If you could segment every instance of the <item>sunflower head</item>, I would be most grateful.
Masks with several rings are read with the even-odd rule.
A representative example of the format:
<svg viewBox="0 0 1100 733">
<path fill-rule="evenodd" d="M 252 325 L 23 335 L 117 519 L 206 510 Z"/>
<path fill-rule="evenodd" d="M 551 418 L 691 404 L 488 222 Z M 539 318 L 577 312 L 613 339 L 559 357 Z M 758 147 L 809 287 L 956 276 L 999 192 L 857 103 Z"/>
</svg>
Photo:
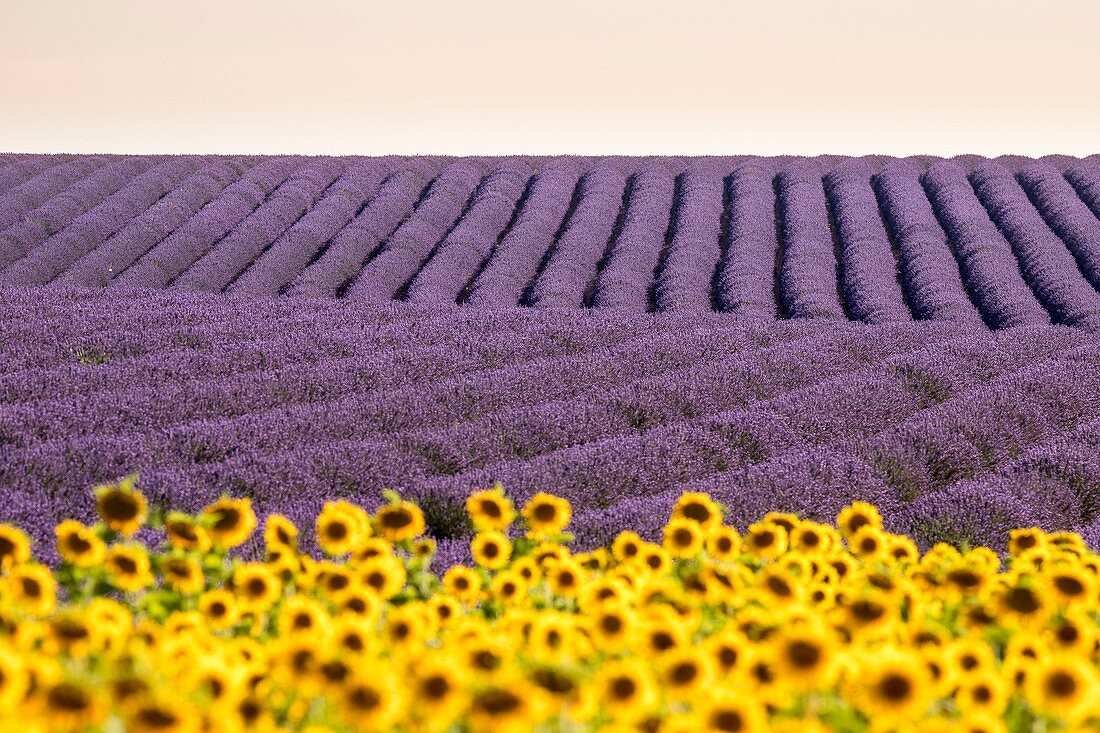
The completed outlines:
<svg viewBox="0 0 1100 733">
<path fill-rule="evenodd" d="M 297 543 L 299 532 L 298 527 L 288 518 L 282 514 L 272 513 L 266 517 L 264 527 L 264 540 L 268 553 L 277 550 L 285 552 L 297 552 Z"/>
<path fill-rule="evenodd" d="M 468 497 L 466 503 L 466 510 L 475 528 L 480 531 L 503 531 L 515 520 L 516 514 L 513 504 L 504 494 L 501 486 L 497 484 L 494 488 L 475 492 Z"/>
<path fill-rule="evenodd" d="M 58 553 L 65 562 L 80 568 L 87 568 L 100 564 L 104 556 L 106 549 L 104 542 L 97 536 L 93 530 L 74 520 L 66 520 L 55 527 L 55 533 Z"/>
<path fill-rule="evenodd" d="M 530 498 L 523 508 L 522 514 L 527 523 L 528 531 L 531 536 L 544 538 L 560 534 L 568 524 L 572 516 L 572 507 L 567 500 L 543 492 L 539 492 Z"/>
<path fill-rule="evenodd" d="M 200 552 L 205 552 L 211 547 L 211 541 L 210 536 L 206 529 L 202 527 L 194 517 L 181 512 L 169 512 L 165 518 L 164 529 L 172 546 L 184 550 L 196 550 Z"/>
<path fill-rule="evenodd" d="M 345 502 L 327 502 L 316 520 L 316 530 L 317 542 L 325 553 L 332 556 L 342 556 L 351 553 L 370 534 L 369 524 L 357 513 L 349 510 Z"/>
<path fill-rule="evenodd" d="M 722 520 L 721 508 L 708 494 L 700 492 L 685 492 L 679 497 L 671 515 L 672 519 L 694 522 L 704 530 L 711 530 L 720 524 Z"/>
<path fill-rule="evenodd" d="M 1047 541 L 1047 535 L 1039 528 L 1033 527 L 1031 528 L 1023 528 L 1012 530 L 1010 534 L 1008 548 L 1010 554 L 1014 556 L 1018 556 L 1030 551 L 1046 549 Z"/>
<path fill-rule="evenodd" d="M 1096 668 L 1084 659 L 1059 657 L 1051 659 L 1027 676 L 1026 687 L 1027 699 L 1038 711 L 1076 724 L 1096 710 L 1097 695 L 1100 684 Z"/>
<path fill-rule="evenodd" d="M 742 542 L 743 548 L 751 554 L 761 559 L 773 559 L 781 555 L 786 551 L 788 542 L 787 532 L 782 526 L 770 523 L 758 522 L 749 526 Z"/>
<path fill-rule="evenodd" d="M 705 539 L 703 525 L 691 520 L 675 518 L 670 520 L 664 529 L 663 544 L 665 550 L 675 558 L 684 559 L 690 559 L 699 554 L 703 547 Z"/>
<path fill-rule="evenodd" d="M 396 501 L 379 509 L 375 517 L 375 522 L 380 536 L 390 542 L 400 542 L 414 539 L 423 534 L 426 528 L 424 516 L 420 508 L 411 502 L 401 501 Z"/>
<path fill-rule="evenodd" d="M 205 586 L 206 580 L 201 566 L 195 558 L 179 555 L 163 557 L 159 562 L 160 574 L 167 586 L 183 594 L 196 594 L 202 591 Z"/>
<path fill-rule="evenodd" d="M 209 533 L 214 545 L 221 548 L 232 548 L 243 544 L 249 537 L 257 526 L 257 520 L 250 498 L 233 499 L 228 497 L 224 497 L 204 508 L 200 520 Z"/>
<path fill-rule="evenodd" d="M 30 544 L 30 539 L 22 530 L 7 524 L 0 524 L 0 570 L 6 570 L 15 565 L 21 564 L 29 561 L 31 557 Z"/>
<path fill-rule="evenodd" d="M 855 502 L 841 510 L 837 517 L 837 525 L 841 532 L 846 538 L 850 538 L 860 529 L 868 526 L 874 529 L 881 529 L 883 525 L 882 518 L 878 510 L 874 505 L 864 502 Z"/>
<path fill-rule="evenodd" d="M 45 616 L 52 612 L 57 602 L 56 590 L 57 586 L 53 575 L 49 568 L 43 565 L 28 563 L 13 567 L 3 580 L 6 592 L 2 595 L 17 609 L 28 615 L 35 616 Z"/>
<path fill-rule="evenodd" d="M 117 483 L 98 486 L 94 490 L 97 512 L 104 524 L 111 530 L 128 537 L 137 532 L 148 518 L 148 504 L 144 495 L 135 488 L 136 476 L 129 476 Z"/>
<path fill-rule="evenodd" d="M 498 531 L 484 531 L 478 533 L 471 542 L 471 549 L 475 562 L 480 566 L 492 570 L 500 569 L 507 565 L 512 555 L 512 544 L 506 535 Z"/>
</svg>

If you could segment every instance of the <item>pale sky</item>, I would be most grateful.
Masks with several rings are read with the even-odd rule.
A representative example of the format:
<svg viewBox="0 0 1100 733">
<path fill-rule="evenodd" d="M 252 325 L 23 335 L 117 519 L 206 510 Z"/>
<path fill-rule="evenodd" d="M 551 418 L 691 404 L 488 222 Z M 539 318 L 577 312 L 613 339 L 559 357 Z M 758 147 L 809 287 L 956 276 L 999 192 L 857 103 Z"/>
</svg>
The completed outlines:
<svg viewBox="0 0 1100 733">
<path fill-rule="evenodd" d="M 605 0 L 418 2 L 247 0 L 0 0 L 0 150 L 19 152 L 219 153 L 678 154 L 957 153 L 1088 154 L 1100 151 L 1100 1 L 874 0 L 774 2 Z"/>
</svg>

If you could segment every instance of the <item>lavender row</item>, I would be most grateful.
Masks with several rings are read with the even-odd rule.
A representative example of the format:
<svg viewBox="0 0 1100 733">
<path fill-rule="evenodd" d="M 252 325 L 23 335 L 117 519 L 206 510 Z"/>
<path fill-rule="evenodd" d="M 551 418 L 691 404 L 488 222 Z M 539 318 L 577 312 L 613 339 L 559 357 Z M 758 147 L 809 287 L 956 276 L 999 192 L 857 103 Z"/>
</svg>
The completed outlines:
<svg viewBox="0 0 1100 733">
<path fill-rule="evenodd" d="M 1050 319 L 1021 275 L 1019 263 L 1010 245 L 994 224 L 978 199 L 964 170 L 954 163 L 940 163 L 931 167 L 922 179 L 927 194 L 952 243 L 970 292 L 987 323 L 996 328 L 1018 325 L 1049 323 Z"/>
<path fill-rule="evenodd" d="M 122 158 L 109 163 L 22 216 L 20 220 L 0 232 L 0 268 L 6 267 L 13 262 L 26 255 L 53 235 L 63 230 L 69 223 L 109 197 L 154 164 L 154 159 L 146 157 Z"/>
<path fill-rule="evenodd" d="M 438 245 L 408 287 L 407 298 L 410 302 L 423 304 L 454 303 L 472 281 L 495 247 L 504 229 L 508 224 L 530 177 L 531 168 L 523 163 L 509 161 L 490 173 L 479 186 L 470 205 L 457 224 Z"/>
<path fill-rule="evenodd" d="M 837 319 L 846 318 L 838 291 L 838 265 L 821 175 L 818 166 L 810 161 L 799 161 L 778 174 L 775 182 L 779 204 L 783 243 L 782 261 L 779 273 L 780 295 L 786 311 L 792 318 L 815 317 Z"/>
<path fill-rule="evenodd" d="M 46 168 L 36 175 L 8 190 L 0 198 L 0 231 L 16 223 L 23 214 L 44 203 L 106 163 L 106 159 L 102 157 L 81 157 Z"/>
<path fill-rule="evenodd" d="M 436 402 L 453 390 L 467 392 L 465 399 L 475 403 L 473 384 L 495 392 L 509 385 L 528 398 L 537 398 L 540 390 L 565 389 L 594 380 L 625 379 L 632 370 L 667 368 L 681 360 L 699 359 L 711 349 L 726 353 L 740 344 L 757 344 L 769 338 L 755 328 L 716 340 L 712 329 L 704 327 L 688 334 L 673 332 L 632 339 L 620 350 L 615 343 L 627 333 L 607 334 L 593 329 L 567 340 L 567 330 L 538 329 L 530 339 L 508 330 L 494 339 L 482 329 L 431 331 L 412 348 L 404 342 L 388 353 L 371 348 L 353 356 L 321 360 L 310 366 L 294 363 L 279 372 L 268 369 L 253 375 L 234 372 L 227 378 L 136 384 L 120 390 L 103 393 L 82 392 L 72 397 L 0 407 L 0 443 L 24 444 L 44 436 L 116 432 L 171 425 L 201 416 L 247 415 L 251 420 L 264 418 L 252 412 L 285 403 L 308 402 L 307 412 L 346 413 L 341 403 L 330 403 L 346 394 L 355 393 L 348 407 L 354 414 L 369 397 L 385 398 L 407 413 L 423 400 L 404 389 L 398 395 L 368 395 L 372 391 L 409 385 L 425 395 L 423 401 L 442 410 L 446 402 Z M 494 368 L 485 375 L 462 370 L 486 361 Z M 431 416 L 427 409 L 416 419 L 428 425 Z M 432 347 L 438 345 L 452 346 L 452 354 Z M 437 386 L 430 380 L 447 377 Z M 491 356 L 501 354 L 501 365 Z M 567 348 L 571 354 L 557 358 Z"/>
<path fill-rule="evenodd" d="M 618 167 L 608 163 L 600 163 L 585 175 L 580 181 L 580 197 L 561 235 L 549 252 L 545 267 L 538 275 L 527 297 L 527 303 L 542 308 L 578 308 L 584 305 L 590 286 L 596 279 L 598 265 L 612 239 L 617 219 L 622 208 L 627 181 L 626 177 Z"/>
<path fill-rule="evenodd" d="M 958 263 L 946 234 L 938 221 L 921 183 L 922 167 L 909 161 L 898 161 L 887 164 L 874 180 L 875 190 L 887 224 L 899 251 L 902 274 L 911 308 L 916 318 L 940 321 L 954 321 L 980 326 L 983 318 L 972 302 L 962 279 Z"/>
<path fill-rule="evenodd" d="M 297 276 L 286 290 L 288 294 L 318 297 L 335 297 L 341 288 L 361 270 L 363 264 L 375 251 L 380 243 L 408 218 L 418 201 L 430 174 L 417 167 L 403 167 L 385 179 L 375 194 L 350 223 L 335 236 L 317 259 Z"/>
<path fill-rule="evenodd" d="M 605 264 L 597 276 L 593 304 L 599 307 L 627 308 L 644 311 L 648 309 L 650 285 L 666 242 L 675 189 L 675 177 L 660 165 L 651 165 L 636 173 L 629 182 L 627 206 L 621 226 Z"/>
<path fill-rule="evenodd" d="M 1077 193 L 1071 184 L 1054 168 L 1048 164 L 1034 163 L 1023 168 L 1019 175 L 1019 181 L 1026 191 L 1031 202 L 1042 215 L 1049 226 L 1068 246 L 1081 270 L 1094 287 L 1100 287 L 1100 222 Z M 1098 183 L 1096 190 L 1100 193 L 1100 179 L 1096 179 Z"/>
<path fill-rule="evenodd" d="M 574 192 L 581 193 L 584 189 L 578 187 L 580 172 L 574 164 L 567 162 L 541 169 L 530 184 L 530 191 L 514 224 L 504 236 L 472 286 L 467 301 L 474 306 L 495 307 L 512 306 L 520 302 L 526 288 L 537 272 L 545 253 L 558 246 L 559 234 L 567 221 Z"/>
<path fill-rule="evenodd" d="M 853 318 L 870 323 L 912 320 L 900 286 L 898 263 L 881 217 L 871 183 L 871 167 L 859 160 L 835 167 L 825 178 L 826 195 L 833 214 L 840 243 L 841 272 L 843 297 Z"/>
<path fill-rule="evenodd" d="M 383 244 L 376 256 L 367 263 L 346 289 L 348 299 L 373 303 L 390 301 L 411 280 L 437 244 L 449 233 L 462 215 L 482 179 L 483 169 L 472 162 L 464 161 L 447 166 L 432 183 L 424 198 L 416 207 L 410 218 L 401 224 Z"/>
<path fill-rule="evenodd" d="M 194 217 L 228 187 L 232 189 L 243 176 L 250 174 L 248 161 L 219 160 L 200 168 L 167 195 L 100 245 L 69 265 L 58 277 L 58 281 L 68 284 L 101 287 L 171 235 L 181 238 L 179 232 L 193 228 Z"/>
<path fill-rule="evenodd" d="M 160 270 L 159 280 L 177 289 L 192 291 L 220 292 L 225 289 L 264 252 L 312 209 L 345 171 L 330 158 L 311 161 L 291 174 L 270 195 L 265 192 L 258 206 L 252 203 L 252 209 L 240 222 L 229 229 L 195 260 L 191 256 L 194 252 L 187 252 L 184 257 L 172 251 L 172 256 L 157 256 L 155 249 L 149 262 L 143 260 L 116 282 L 129 286 L 141 286 L 155 270 Z"/>
<path fill-rule="evenodd" d="M 1011 173 L 1004 167 L 994 163 L 981 165 L 971 175 L 971 181 L 978 196 L 993 221 L 1012 245 L 1024 277 L 1056 322 L 1094 328 L 1100 325 L 1100 295 L 1083 276 L 1073 256 L 1062 241 L 1052 232 Z"/>
<path fill-rule="evenodd" d="M 234 476 L 232 465 L 261 466 L 265 454 L 277 451 L 317 455 L 327 462 L 342 454 L 369 452 L 375 459 L 395 455 L 404 457 L 395 465 L 403 466 L 416 457 L 425 472 L 447 470 L 445 454 L 411 450 L 407 440 L 416 433 L 384 439 L 375 431 L 356 430 L 357 414 L 374 420 L 389 430 L 417 428 L 424 423 L 416 419 L 416 410 L 408 409 L 406 421 L 383 411 L 348 410 L 345 416 L 330 408 L 322 424 L 315 424 L 309 437 L 315 439 L 322 431 L 332 438 L 348 435 L 362 436 L 357 441 L 325 442 L 310 450 L 301 432 L 309 421 L 296 425 L 284 420 L 250 430 L 246 420 L 212 422 L 204 435 L 197 425 L 163 436 L 95 436 L 85 439 L 63 440 L 9 453 L 3 478 L 18 476 L 46 490 L 52 485 L 107 478 L 125 461 L 137 466 L 174 465 L 183 470 L 195 463 L 217 465 L 220 476 Z M 616 430 L 637 430 L 644 426 L 647 409 L 654 424 L 689 416 L 677 410 L 693 403 L 697 412 L 710 411 L 781 392 L 792 386 L 792 373 L 803 383 L 857 367 L 884 351 L 888 353 L 942 338 L 943 331 L 917 328 L 896 332 L 892 346 L 866 344 L 856 331 L 840 339 L 821 337 L 768 349 L 766 365 L 758 352 L 695 371 L 695 379 L 683 380 L 684 370 L 631 388 L 620 388 L 605 395 L 591 394 L 564 401 L 571 420 L 591 416 L 585 423 L 589 431 L 598 429 L 597 420 L 617 409 Z M 462 400 L 455 400 L 436 412 L 461 422 L 468 419 Z M 358 481 L 388 481 L 391 474 L 387 468 L 374 476 L 359 476 Z M 517 389 L 510 400 L 513 408 L 525 397 Z M 487 382 L 483 388 L 490 397 L 500 397 Z M 453 447 L 460 451 L 470 444 L 465 438 Z M 805 348 L 815 342 L 824 347 L 818 350 Z M 398 401 L 380 407 L 400 408 Z M 661 400 L 671 394 L 680 396 L 675 400 Z M 512 419 L 525 419 L 513 409 Z M 495 450 L 507 451 L 506 441 Z M 553 419 L 553 424 L 566 425 L 566 421 Z"/>
<path fill-rule="evenodd" d="M 664 311 L 671 310 L 703 311 L 712 309 L 711 295 L 714 274 L 721 255 L 721 244 L 724 210 L 724 181 L 720 174 L 703 166 L 686 171 L 682 176 L 678 204 L 674 213 L 674 225 L 670 245 L 662 263 L 654 288 L 656 309 Z"/>
<path fill-rule="evenodd" d="M 242 294 L 257 295 L 275 295 L 298 273 L 313 261 L 315 257 L 359 212 L 366 202 L 372 198 L 392 170 L 393 161 L 382 159 L 348 167 L 326 190 L 315 206 L 311 208 L 249 265 L 230 286 L 231 291 Z M 425 162 L 422 167 L 427 168 L 429 164 Z"/>
<path fill-rule="evenodd" d="M 776 318 L 778 305 L 776 276 L 778 268 L 779 243 L 776 222 L 777 201 L 771 168 L 761 162 L 756 161 L 739 166 L 730 177 L 728 184 L 730 205 L 728 245 L 716 279 L 718 306 L 723 310 L 767 319 Z"/>
</svg>

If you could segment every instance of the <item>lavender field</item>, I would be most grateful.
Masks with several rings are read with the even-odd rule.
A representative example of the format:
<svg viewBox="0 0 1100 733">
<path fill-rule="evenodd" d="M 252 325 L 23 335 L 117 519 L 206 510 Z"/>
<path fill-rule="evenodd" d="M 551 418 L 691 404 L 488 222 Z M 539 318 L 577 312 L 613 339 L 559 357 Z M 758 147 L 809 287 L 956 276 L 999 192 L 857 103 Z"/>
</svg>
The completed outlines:
<svg viewBox="0 0 1100 733">
<path fill-rule="evenodd" d="M 388 487 L 420 502 L 445 557 L 460 558 L 468 539 L 461 504 L 471 489 L 501 481 L 517 501 L 545 489 L 574 502 L 579 545 L 597 545 L 628 525 L 656 535 L 683 489 L 710 491 L 740 523 L 775 509 L 826 520 L 855 498 L 876 502 L 891 528 L 922 540 L 1001 544 L 1010 527 L 1072 528 L 1100 547 L 1100 158 L 568 158 L 360 158 L 5 155 L 0 160 L 0 478 L 6 494 L 0 517 L 32 529 L 42 546 L 63 517 L 90 518 L 87 486 L 134 472 L 153 501 L 195 510 L 223 493 L 252 496 L 260 513 L 277 509 L 306 524 L 326 500 L 345 496 L 371 507 Z"/>
</svg>

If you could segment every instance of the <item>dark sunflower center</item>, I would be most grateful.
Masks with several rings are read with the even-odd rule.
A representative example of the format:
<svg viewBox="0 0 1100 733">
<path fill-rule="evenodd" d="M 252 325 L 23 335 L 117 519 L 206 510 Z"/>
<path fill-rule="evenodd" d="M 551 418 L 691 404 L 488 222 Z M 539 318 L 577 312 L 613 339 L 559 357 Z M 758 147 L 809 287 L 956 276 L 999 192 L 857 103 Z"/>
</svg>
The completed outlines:
<svg viewBox="0 0 1100 733">
<path fill-rule="evenodd" d="M 423 682 L 421 687 L 423 693 L 427 698 L 435 700 L 444 699 L 450 693 L 452 688 L 449 680 L 444 675 L 433 675 L 426 678 Z"/>
<path fill-rule="evenodd" d="M 179 721 L 178 717 L 169 711 L 156 707 L 145 707 L 138 713 L 137 718 L 141 722 L 142 729 L 149 730 L 168 730 L 174 727 Z"/>
<path fill-rule="evenodd" d="M 91 699 L 85 691 L 74 685 L 63 683 L 52 688 L 47 695 L 48 706 L 52 709 L 76 713 L 87 709 L 91 704 Z"/>
<path fill-rule="evenodd" d="M 1062 671 L 1057 671 L 1048 677 L 1046 687 L 1048 692 L 1052 697 L 1061 698 L 1065 698 L 1072 697 L 1077 691 L 1077 681 L 1072 674 Z"/>
<path fill-rule="evenodd" d="M 327 538 L 334 541 L 338 541 L 346 538 L 349 533 L 348 527 L 342 522 L 336 521 L 334 522 L 330 522 L 326 527 L 325 533 Z"/>
<path fill-rule="evenodd" d="M 404 528 L 412 524 L 412 516 L 407 510 L 400 508 L 384 511 L 380 518 L 382 526 L 386 528 L 396 530 Z"/>
<path fill-rule="evenodd" d="M 106 493 L 102 498 L 100 504 L 103 514 L 107 519 L 121 521 L 129 521 L 136 518 L 140 510 L 138 503 L 134 498 L 122 492 L 114 491 Z"/>
<path fill-rule="evenodd" d="M 732 710 L 716 710 L 710 714 L 709 719 L 710 728 L 725 733 L 738 733 L 745 729 L 745 722 L 743 716 L 740 712 Z"/>
<path fill-rule="evenodd" d="M 1006 596 L 1006 605 L 1012 610 L 1018 613 L 1025 614 L 1035 613 L 1041 606 L 1040 602 L 1036 594 L 1031 589 L 1017 587 L 1011 589 Z"/>
<path fill-rule="evenodd" d="M 547 503 L 540 503 L 534 509 L 533 514 L 534 518 L 540 522 L 551 522 L 557 517 L 557 510 L 554 505 Z"/>
<path fill-rule="evenodd" d="M 503 514 L 501 507 L 495 501 L 487 499 L 481 502 L 480 507 L 481 513 L 493 519 L 500 519 Z"/>
<path fill-rule="evenodd" d="M 1078 596 L 1084 593 L 1085 587 L 1083 583 L 1077 578 L 1071 576 L 1061 575 L 1055 577 L 1053 582 L 1058 591 L 1064 595 L 1069 596 Z"/>
<path fill-rule="evenodd" d="M 632 699 L 635 695 L 637 691 L 637 685 L 635 681 L 628 677 L 618 677 L 611 681 L 610 690 L 611 696 L 620 701 Z"/>
<path fill-rule="evenodd" d="M 803 640 L 796 640 L 787 647 L 788 658 L 793 666 L 800 669 L 811 669 L 817 666 L 821 660 L 822 656 L 822 651 L 819 646 L 810 642 Z"/>
<path fill-rule="evenodd" d="M 699 675 L 699 670 L 696 664 L 689 662 L 685 662 L 674 665 L 671 671 L 670 678 L 675 685 L 686 685 L 695 681 Z"/>
<path fill-rule="evenodd" d="M 518 709 L 522 703 L 519 697 L 510 691 L 497 688 L 485 691 L 478 696 L 476 702 L 476 707 L 491 715 L 506 715 Z"/>
<path fill-rule="evenodd" d="M 901 702 L 907 700 L 910 696 L 912 692 L 912 683 L 908 678 L 899 674 L 893 673 L 888 675 L 880 682 L 880 688 L 883 698 L 892 702 Z"/>
</svg>

